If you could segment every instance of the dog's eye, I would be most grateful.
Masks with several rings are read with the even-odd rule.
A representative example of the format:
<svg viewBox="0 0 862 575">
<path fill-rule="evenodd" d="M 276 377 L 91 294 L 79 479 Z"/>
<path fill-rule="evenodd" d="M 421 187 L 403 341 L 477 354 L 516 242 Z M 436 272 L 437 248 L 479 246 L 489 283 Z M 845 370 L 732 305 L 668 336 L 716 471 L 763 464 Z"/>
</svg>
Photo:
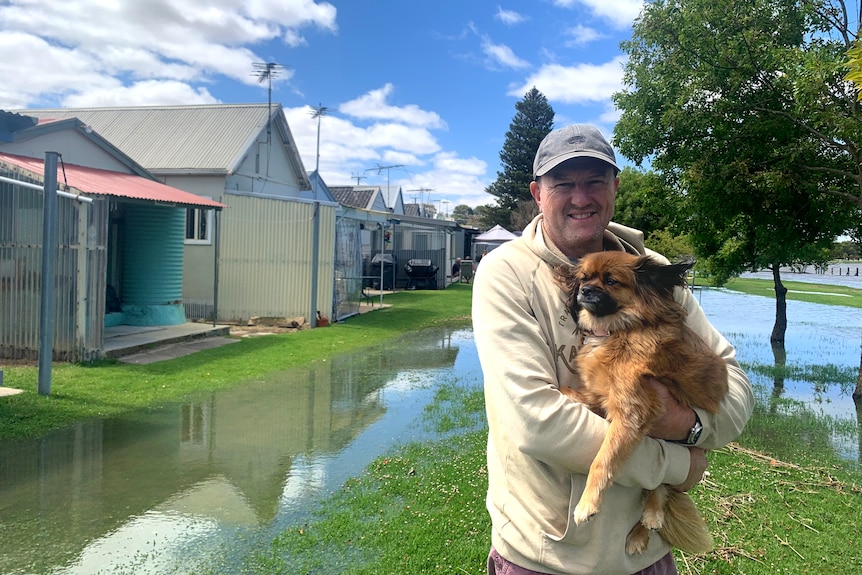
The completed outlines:
<svg viewBox="0 0 862 575">
<path fill-rule="evenodd" d="M 605 276 L 604 281 L 605 285 L 611 286 L 615 285 L 619 283 L 617 280 L 612 277 L 608 275 L 609 276 Z"/>
</svg>

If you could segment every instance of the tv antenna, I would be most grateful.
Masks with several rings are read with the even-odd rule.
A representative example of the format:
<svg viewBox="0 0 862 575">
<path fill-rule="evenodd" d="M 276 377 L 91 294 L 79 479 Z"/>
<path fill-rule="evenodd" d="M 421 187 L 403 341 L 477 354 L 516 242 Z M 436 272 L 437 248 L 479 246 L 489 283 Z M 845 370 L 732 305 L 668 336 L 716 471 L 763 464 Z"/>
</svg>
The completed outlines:
<svg viewBox="0 0 862 575">
<path fill-rule="evenodd" d="M 424 205 L 423 196 L 423 192 L 428 192 L 428 198 L 427 198 L 430 202 L 430 192 L 434 191 L 434 189 L 422 187 L 420 187 L 420 188 L 408 190 L 406 191 L 414 191 L 419 192 L 419 203 Z"/>
<path fill-rule="evenodd" d="M 255 72 L 252 74 L 258 78 L 258 83 L 268 82 L 268 110 L 267 133 L 267 144 L 271 144 L 272 87 L 272 79 L 285 69 L 285 66 L 274 62 L 268 62 L 264 63 L 252 63 Z"/>
<path fill-rule="evenodd" d="M 317 119 L 317 145 L 316 164 L 315 171 L 319 174 L 320 144 L 320 135 L 321 119 L 329 114 L 331 109 L 319 103 L 317 107 L 312 107 L 311 112 L 311 116 L 313 119 Z"/>
<path fill-rule="evenodd" d="M 359 175 L 352 174 L 351 177 L 352 179 L 356 179 L 356 185 L 359 186 L 360 184 L 360 180 L 363 179 L 367 179 L 367 176 Z"/>
<path fill-rule="evenodd" d="M 389 186 L 390 178 L 390 169 L 402 167 L 405 165 L 391 165 L 383 166 L 379 164 L 375 168 L 366 169 L 365 171 L 376 171 L 379 176 L 383 170 L 386 170 L 387 176 L 387 202 L 389 201 L 390 185 Z"/>
</svg>

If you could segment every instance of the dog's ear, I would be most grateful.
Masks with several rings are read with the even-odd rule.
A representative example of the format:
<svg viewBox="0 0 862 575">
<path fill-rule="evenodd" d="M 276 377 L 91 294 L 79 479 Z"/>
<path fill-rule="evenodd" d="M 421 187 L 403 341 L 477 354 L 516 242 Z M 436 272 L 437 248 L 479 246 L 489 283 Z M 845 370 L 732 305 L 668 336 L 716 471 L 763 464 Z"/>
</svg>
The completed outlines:
<svg viewBox="0 0 862 575">
<path fill-rule="evenodd" d="M 579 308 L 577 301 L 577 295 L 580 286 L 579 275 L 580 270 L 578 266 L 563 264 L 553 267 L 553 276 L 555 281 L 563 290 L 567 294 L 566 307 L 576 318 Z"/>
<path fill-rule="evenodd" d="M 635 270 L 641 284 L 650 285 L 660 292 L 667 293 L 671 293 L 674 287 L 682 287 L 686 286 L 686 273 L 694 266 L 695 260 L 687 260 L 672 264 L 664 265 L 649 256 L 640 256 L 636 262 Z"/>
</svg>

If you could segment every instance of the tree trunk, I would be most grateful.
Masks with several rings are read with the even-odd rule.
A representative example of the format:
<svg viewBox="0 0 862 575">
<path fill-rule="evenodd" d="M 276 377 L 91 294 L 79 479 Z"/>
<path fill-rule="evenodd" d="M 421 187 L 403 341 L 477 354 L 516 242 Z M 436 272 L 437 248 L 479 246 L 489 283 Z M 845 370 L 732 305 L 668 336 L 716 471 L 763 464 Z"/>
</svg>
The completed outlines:
<svg viewBox="0 0 862 575">
<path fill-rule="evenodd" d="M 779 345 L 783 348 L 785 341 L 785 336 L 787 325 L 787 312 L 786 295 L 788 290 L 784 287 L 781 281 L 779 267 L 777 264 L 772 266 L 773 279 L 776 298 L 776 312 L 774 328 L 770 337 L 770 341 L 773 346 Z"/>
<path fill-rule="evenodd" d="M 779 344 L 773 343 L 771 347 L 773 352 L 774 360 L 773 396 L 777 398 L 783 394 L 784 388 L 786 368 L 786 351 L 783 343 Z"/>
</svg>

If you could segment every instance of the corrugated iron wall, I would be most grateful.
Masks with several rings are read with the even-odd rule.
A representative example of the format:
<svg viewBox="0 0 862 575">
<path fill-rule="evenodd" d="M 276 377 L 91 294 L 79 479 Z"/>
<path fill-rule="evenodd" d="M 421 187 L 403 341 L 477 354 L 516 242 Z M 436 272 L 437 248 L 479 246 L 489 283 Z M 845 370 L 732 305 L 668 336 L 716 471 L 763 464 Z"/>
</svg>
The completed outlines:
<svg viewBox="0 0 862 575">
<path fill-rule="evenodd" d="M 222 211 L 220 237 L 218 319 L 224 321 L 246 321 L 251 317 L 304 317 L 308 322 L 311 309 L 312 237 L 314 203 L 302 201 L 226 194 L 222 201 L 230 206 Z M 335 240 L 335 205 L 321 205 L 320 210 L 317 309 L 332 318 Z"/>
<path fill-rule="evenodd" d="M 97 356 L 102 344 L 104 317 L 107 228 L 107 201 L 97 199 L 91 204 L 80 203 L 72 199 L 58 198 L 58 243 L 55 292 L 56 296 L 53 345 L 55 361 L 86 361 Z M 43 214 L 43 192 L 0 181 L 0 357 L 15 359 L 38 359 L 39 346 Z M 0 171 L 5 176 L 21 179 L 21 174 Z"/>
</svg>

